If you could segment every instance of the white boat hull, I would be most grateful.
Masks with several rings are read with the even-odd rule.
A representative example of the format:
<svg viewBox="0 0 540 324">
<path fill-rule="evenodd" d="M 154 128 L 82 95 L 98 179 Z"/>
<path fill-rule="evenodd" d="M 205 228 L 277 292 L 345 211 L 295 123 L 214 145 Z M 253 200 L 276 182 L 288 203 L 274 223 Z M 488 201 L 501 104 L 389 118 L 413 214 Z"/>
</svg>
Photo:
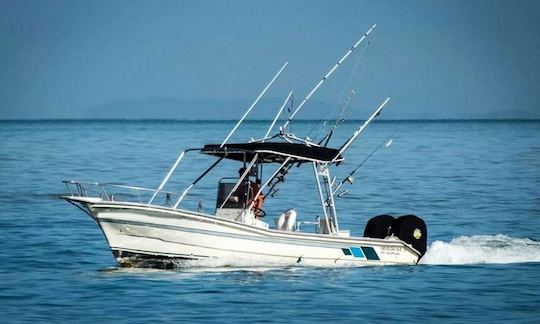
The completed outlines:
<svg viewBox="0 0 540 324">
<path fill-rule="evenodd" d="M 112 202 L 89 202 L 77 197 L 70 197 L 72 201 L 76 201 L 85 205 L 101 228 L 116 259 L 123 266 L 177 267 L 190 266 L 284 266 L 292 265 L 329 267 L 336 266 L 361 266 L 395 264 L 417 264 L 420 254 L 408 244 L 395 238 L 382 239 L 360 238 L 262 229 L 252 226 L 189 211 L 141 204 Z"/>
</svg>

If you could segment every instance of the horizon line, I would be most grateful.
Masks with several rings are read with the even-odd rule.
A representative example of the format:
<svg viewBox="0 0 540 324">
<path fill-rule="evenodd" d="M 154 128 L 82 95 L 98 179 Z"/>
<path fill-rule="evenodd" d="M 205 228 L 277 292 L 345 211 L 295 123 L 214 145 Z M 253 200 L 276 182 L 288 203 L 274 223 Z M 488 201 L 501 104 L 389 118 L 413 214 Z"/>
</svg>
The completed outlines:
<svg viewBox="0 0 540 324">
<path fill-rule="evenodd" d="M 187 119 L 165 118 L 18 118 L 14 119 L 0 119 L 0 122 L 49 122 L 72 121 L 85 121 L 108 122 L 128 122 L 143 121 L 166 122 L 237 122 L 237 119 Z M 521 118 L 493 117 L 491 118 L 395 118 L 377 119 L 373 122 L 392 122 L 415 121 L 488 121 L 540 121 L 540 117 L 526 118 Z M 335 121 L 335 119 L 299 119 L 294 122 L 314 122 Z M 250 120 L 246 120 L 243 122 L 272 122 L 272 119 L 252 119 Z M 358 122 L 365 121 L 365 119 L 350 119 L 343 122 Z"/>
</svg>

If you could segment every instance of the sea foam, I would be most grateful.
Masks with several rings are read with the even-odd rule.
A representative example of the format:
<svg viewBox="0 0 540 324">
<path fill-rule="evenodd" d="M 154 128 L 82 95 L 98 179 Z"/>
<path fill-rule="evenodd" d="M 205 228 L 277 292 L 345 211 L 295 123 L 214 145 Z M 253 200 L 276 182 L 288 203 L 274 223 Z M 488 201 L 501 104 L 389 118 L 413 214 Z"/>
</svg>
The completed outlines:
<svg viewBox="0 0 540 324">
<path fill-rule="evenodd" d="M 431 244 L 426 253 L 419 263 L 424 264 L 450 265 L 455 264 L 485 264 L 490 263 L 497 264 L 531 262 L 540 262 L 540 242 L 527 238 L 515 238 L 500 234 L 496 235 L 485 235 L 461 236 L 453 239 L 449 242 L 435 241 Z"/>
</svg>

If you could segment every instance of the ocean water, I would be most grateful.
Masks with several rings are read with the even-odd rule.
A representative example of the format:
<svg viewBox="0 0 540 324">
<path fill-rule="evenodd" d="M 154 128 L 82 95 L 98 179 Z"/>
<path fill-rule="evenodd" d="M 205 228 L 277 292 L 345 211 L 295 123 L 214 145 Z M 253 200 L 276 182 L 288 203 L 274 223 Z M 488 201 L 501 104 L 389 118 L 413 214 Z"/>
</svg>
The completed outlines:
<svg viewBox="0 0 540 324">
<path fill-rule="evenodd" d="M 369 217 L 384 213 L 399 215 L 412 213 L 422 217 L 428 225 L 428 252 L 417 266 L 365 267 L 361 268 L 239 267 L 233 263 L 175 270 L 119 269 L 99 229 L 90 217 L 57 197 L 67 191 L 60 181 L 67 179 L 122 183 L 154 188 L 158 185 L 182 149 L 221 142 L 235 122 L 127 121 L 94 121 L 20 121 L 0 122 L 0 178 L 3 190 L 0 194 L 0 306 L 1 322 L 95 322 L 144 323 L 152 321 L 201 322 L 390 322 L 502 322 L 538 323 L 540 315 L 540 121 L 390 121 L 374 123 L 346 153 L 347 162 L 332 171 L 339 181 L 390 135 L 393 139 L 392 145 L 382 148 L 358 170 L 347 195 L 337 200 L 340 226 L 360 236 Z M 294 169 L 274 199 L 264 204 L 270 221 L 284 210 L 295 206 L 301 219 L 311 220 L 320 212 L 311 170 Z M 224 162 L 194 189 L 184 205 L 193 209 L 200 204 L 209 212 L 215 207 L 216 180 L 221 176 L 235 176 L 238 165 Z M 214 160 L 199 154 L 191 154 L 166 188 L 179 193 Z M 239 129 L 231 141 L 260 137 L 265 133 L 268 122 L 248 122 Z M 295 122 L 291 131 L 300 136 L 320 137 L 324 132 L 320 122 Z M 338 146 L 362 123 L 352 121 L 340 126 L 331 146 Z"/>
</svg>

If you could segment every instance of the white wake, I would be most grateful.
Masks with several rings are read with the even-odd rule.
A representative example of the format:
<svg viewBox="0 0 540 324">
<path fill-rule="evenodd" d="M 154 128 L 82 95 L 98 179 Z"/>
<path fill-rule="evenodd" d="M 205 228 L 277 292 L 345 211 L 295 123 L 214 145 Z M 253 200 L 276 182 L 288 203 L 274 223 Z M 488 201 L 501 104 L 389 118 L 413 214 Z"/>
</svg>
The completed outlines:
<svg viewBox="0 0 540 324">
<path fill-rule="evenodd" d="M 496 235 L 485 235 L 463 236 L 452 239 L 450 242 L 437 241 L 433 242 L 419 263 L 422 264 L 445 265 L 456 264 L 483 264 L 490 263 L 497 264 L 531 262 L 540 262 L 540 242 L 525 238 L 515 238 L 500 234 Z"/>
</svg>

